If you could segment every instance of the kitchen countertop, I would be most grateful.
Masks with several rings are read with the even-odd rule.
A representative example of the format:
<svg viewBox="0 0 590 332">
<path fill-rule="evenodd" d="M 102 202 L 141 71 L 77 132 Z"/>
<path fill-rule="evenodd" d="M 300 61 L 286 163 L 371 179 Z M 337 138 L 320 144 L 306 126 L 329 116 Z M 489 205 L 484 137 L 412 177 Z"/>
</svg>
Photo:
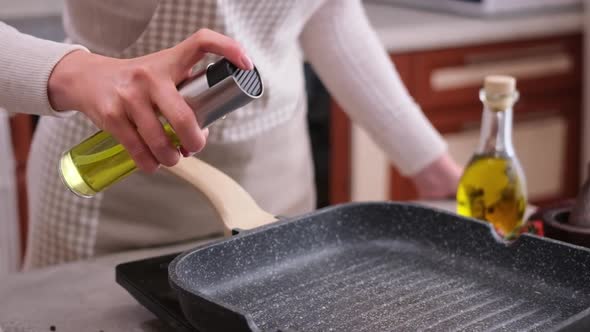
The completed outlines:
<svg viewBox="0 0 590 332">
<path fill-rule="evenodd" d="M 82 331 L 97 332 L 134 332 L 138 331 L 153 332 L 169 332 L 173 331 L 146 309 L 139 304 L 120 286 L 115 281 L 115 266 L 121 263 L 183 251 L 195 247 L 204 242 L 197 242 L 187 244 L 162 248 L 131 251 L 102 257 L 91 260 L 60 265 L 26 273 L 10 275 L 2 278 L 0 285 L 0 332 L 16 332 L 49 331 L 53 325 L 56 332 L 78 332 Z"/>
<path fill-rule="evenodd" d="M 499 18 L 472 18 L 464 16 L 419 10 L 380 4 L 365 4 L 367 14 L 371 22 L 388 51 L 399 53 L 430 50 L 444 48 L 511 40 L 559 35 L 570 33 L 581 32 L 584 24 L 584 13 L 582 8 L 574 8 Z"/>
<path fill-rule="evenodd" d="M 120 263 L 187 250 L 203 243 L 203 241 L 161 248 L 139 250 L 106 256 L 90 260 L 65 264 L 27 273 L 11 275 L 3 278 L 0 284 L 0 332 L 50 331 L 52 325 L 58 332 L 99 331 L 109 332 L 128 331 L 168 332 L 172 331 L 146 309 L 139 304 L 121 287 L 115 281 L 115 266 Z M 456 205 L 451 201 L 420 201 L 421 204 L 453 211 Z"/>
</svg>

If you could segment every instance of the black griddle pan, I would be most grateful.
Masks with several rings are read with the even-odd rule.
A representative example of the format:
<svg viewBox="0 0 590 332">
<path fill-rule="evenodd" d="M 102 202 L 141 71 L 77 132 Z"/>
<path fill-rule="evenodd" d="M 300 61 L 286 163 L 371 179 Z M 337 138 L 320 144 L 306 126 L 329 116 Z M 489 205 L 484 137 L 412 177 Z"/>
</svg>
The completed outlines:
<svg viewBox="0 0 590 332">
<path fill-rule="evenodd" d="M 176 292 L 186 319 L 200 331 L 535 331 L 590 331 L 590 250 L 545 238 L 525 234 L 510 245 L 498 240 L 488 224 L 419 205 L 384 203 L 354 203 L 331 207 L 310 214 L 265 225 L 179 255 L 169 266 L 169 282 Z M 229 188 L 216 187 L 213 191 L 230 197 L 228 205 L 216 206 L 214 194 L 204 191 L 218 209 L 233 210 L 236 196 Z M 245 219 L 258 213 L 240 211 Z M 179 168 L 197 167 L 182 161 Z M 239 225 L 239 221 L 223 220 L 228 224 Z M 215 183 L 214 177 L 205 172 L 206 176 Z M 251 219 L 244 224 L 252 225 Z"/>
</svg>

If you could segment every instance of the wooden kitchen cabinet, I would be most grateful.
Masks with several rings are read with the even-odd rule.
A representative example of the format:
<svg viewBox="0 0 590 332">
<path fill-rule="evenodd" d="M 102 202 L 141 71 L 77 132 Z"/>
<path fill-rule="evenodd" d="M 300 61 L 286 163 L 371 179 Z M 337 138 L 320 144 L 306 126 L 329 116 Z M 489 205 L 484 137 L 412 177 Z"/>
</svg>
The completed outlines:
<svg viewBox="0 0 590 332">
<path fill-rule="evenodd" d="M 16 174 L 18 206 L 21 239 L 21 250 L 24 255 L 26 242 L 26 238 L 28 227 L 27 193 L 26 182 L 26 169 L 33 131 L 33 123 L 32 116 L 24 114 L 17 114 L 10 119 L 11 135 L 13 146 Z"/>
<path fill-rule="evenodd" d="M 517 77 L 517 88 L 523 97 L 538 95 L 560 97 L 562 90 L 573 91 L 581 87 L 581 35 L 558 37 L 508 42 L 417 53 L 412 56 L 414 80 L 413 96 L 425 111 L 429 112 L 472 104 L 480 104 L 477 95 L 486 73 L 507 73 Z"/>
<path fill-rule="evenodd" d="M 580 125 L 582 114 L 581 88 L 582 84 L 582 37 L 579 33 L 547 38 L 495 43 L 430 51 L 391 55 L 404 82 L 433 125 L 443 134 L 449 143 L 451 155 L 464 165 L 478 141 L 482 108 L 478 96 L 485 74 L 509 74 L 515 76 L 521 97 L 516 106 L 513 135 L 517 152 L 527 174 L 531 202 L 542 205 L 557 200 L 574 196 L 577 191 L 579 181 L 581 140 Z M 394 200 L 411 200 L 417 198 L 415 189 L 410 181 L 402 176 L 392 166 L 389 180 L 390 198 Z M 347 118 L 337 105 L 333 107 L 332 122 L 339 125 L 332 128 L 342 136 L 342 130 L 351 130 Z M 333 202 L 342 202 L 351 199 L 350 187 L 332 185 Z M 347 183 L 351 175 L 350 166 L 332 174 L 331 183 Z M 351 157 L 350 152 L 333 154 L 333 165 L 350 165 Z M 346 140 L 333 140 L 334 151 L 350 151 L 350 138 Z"/>
</svg>

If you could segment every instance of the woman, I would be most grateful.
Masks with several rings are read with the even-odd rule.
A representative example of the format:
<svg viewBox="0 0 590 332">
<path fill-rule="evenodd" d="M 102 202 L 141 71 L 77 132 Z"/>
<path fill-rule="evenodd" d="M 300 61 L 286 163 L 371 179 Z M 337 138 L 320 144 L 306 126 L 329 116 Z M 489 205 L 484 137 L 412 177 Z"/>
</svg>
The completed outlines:
<svg viewBox="0 0 590 332">
<path fill-rule="evenodd" d="M 31 222 L 26 267 L 38 267 L 120 250 L 184 241 L 219 233 L 222 229 L 210 208 L 194 190 L 163 172 L 136 174 L 91 200 L 76 197 L 63 188 L 55 168 L 61 153 L 97 130 L 96 126 L 111 132 L 125 145 L 141 168 L 149 173 L 159 164 L 172 165 L 178 161 L 178 152 L 170 147 L 155 121 L 154 108 L 160 109 L 179 133 L 186 154 L 200 151 L 198 156 L 230 175 L 249 191 L 263 208 L 278 215 L 296 215 L 313 209 L 314 197 L 309 140 L 305 120 L 306 104 L 302 63 L 304 58 L 310 62 L 330 92 L 355 122 L 365 128 L 387 153 L 402 173 L 413 178 L 422 197 L 440 197 L 453 193 L 460 170 L 446 152 L 446 145 L 405 90 L 364 13 L 360 0 L 241 1 L 237 0 L 148 0 L 118 1 L 66 0 L 64 18 L 66 30 L 73 44 L 86 46 L 93 54 L 69 45 L 50 44 L 3 30 L 13 44 L 13 51 L 0 52 L 0 59 L 13 56 L 16 49 L 25 59 L 15 61 L 29 69 L 0 78 L 0 84 L 17 80 L 16 88 L 0 93 L 0 101 L 14 111 L 36 112 L 75 109 L 81 112 L 67 117 L 43 117 L 34 138 L 29 171 Z M 172 87 L 188 74 L 188 70 L 206 51 L 221 54 L 246 70 L 253 60 L 265 81 L 265 96 L 212 126 L 204 150 L 206 132 L 200 131 L 194 123 L 194 118 Z M 240 41 L 248 55 L 233 40 L 206 30 L 193 34 L 205 27 Z M 214 59 L 207 55 L 196 67 L 200 68 Z M 25 80 L 32 80 L 33 93 Z M 32 49 L 43 48 L 39 55 Z"/>
</svg>

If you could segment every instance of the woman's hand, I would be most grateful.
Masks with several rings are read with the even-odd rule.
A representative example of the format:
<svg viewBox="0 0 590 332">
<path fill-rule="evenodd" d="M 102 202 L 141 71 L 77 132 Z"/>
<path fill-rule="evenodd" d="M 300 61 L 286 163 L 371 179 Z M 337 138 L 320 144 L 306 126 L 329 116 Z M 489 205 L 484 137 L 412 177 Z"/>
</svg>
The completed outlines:
<svg viewBox="0 0 590 332">
<path fill-rule="evenodd" d="M 462 168 L 447 154 L 446 154 L 436 160 L 412 177 L 414 183 L 418 192 L 419 198 L 424 199 L 438 199 L 455 198 L 457 188 L 462 172 Z"/>
<path fill-rule="evenodd" d="M 180 140 L 185 153 L 194 153 L 200 151 L 205 145 L 207 132 L 199 128 L 194 113 L 177 91 L 176 86 L 188 76 L 192 67 L 208 52 L 223 56 L 240 68 L 247 70 L 253 69 L 253 64 L 239 44 L 231 38 L 209 30 L 200 30 L 176 46 L 156 53 L 133 59 L 116 59 L 80 51 L 73 52 L 67 55 L 55 66 L 48 83 L 48 94 L 53 108 L 57 110 L 77 110 L 85 114 L 100 128 L 112 134 L 127 150 L 139 168 L 148 172 L 154 172 L 160 164 L 172 166 L 178 162 L 179 154 L 166 135 L 158 118 L 157 111 L 161 113 L 173 127 Z"/>
</svg>

